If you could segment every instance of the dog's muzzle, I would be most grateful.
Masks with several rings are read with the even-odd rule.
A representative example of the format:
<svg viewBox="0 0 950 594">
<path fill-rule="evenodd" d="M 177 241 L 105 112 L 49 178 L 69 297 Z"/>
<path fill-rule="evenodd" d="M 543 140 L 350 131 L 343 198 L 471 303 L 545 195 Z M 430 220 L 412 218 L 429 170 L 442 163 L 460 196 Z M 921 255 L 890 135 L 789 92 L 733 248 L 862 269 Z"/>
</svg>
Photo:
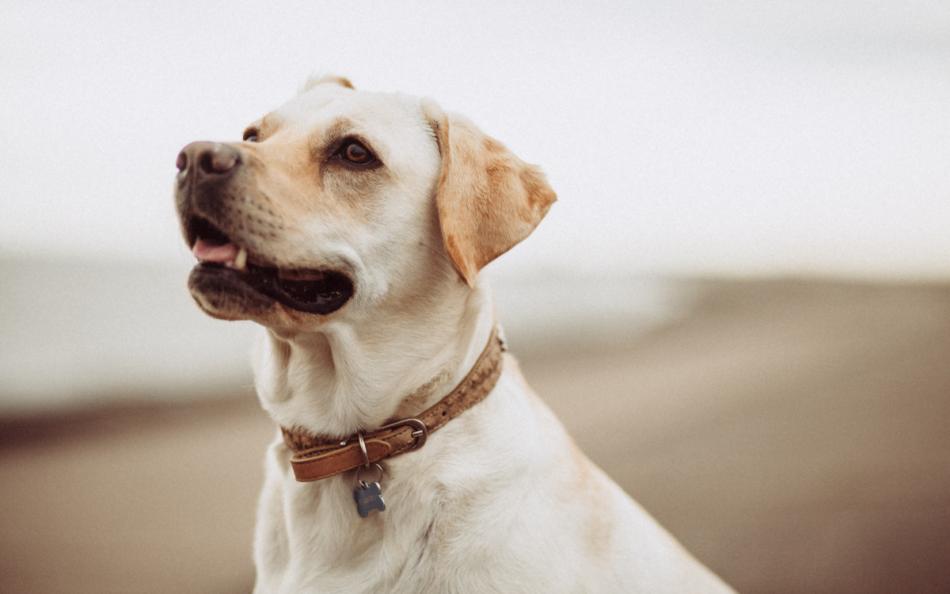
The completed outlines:
<svg viewBox="0 0 950 594">
<path fill-rule="evenodd" d="M 217 299 L 208 297 L 226 295 L 259 309 L 266 303 L 276 301 L 294 310 L 324 315 L 337 311 L 353 296 L 355 287 L 349 276 L 337 270 L 276 266 L 269 259 L 248 250 L 241 238 L 249 238 L 247 215 L 235 203 L 238 199 L 247 201 L 247 194 L 236 187 L 247 181 L 241 150 L 229 144 L 201 141 L 188 144 L 179 153 L 176 162 L 177 170 L 176 204 L 186 242 L 198 261 L 189 278 L 189 286 L 193 294 L 205 297 L 201 301 L 214 307 L 214 303 L 233 304 L 234 299 Z"/>
</svg>

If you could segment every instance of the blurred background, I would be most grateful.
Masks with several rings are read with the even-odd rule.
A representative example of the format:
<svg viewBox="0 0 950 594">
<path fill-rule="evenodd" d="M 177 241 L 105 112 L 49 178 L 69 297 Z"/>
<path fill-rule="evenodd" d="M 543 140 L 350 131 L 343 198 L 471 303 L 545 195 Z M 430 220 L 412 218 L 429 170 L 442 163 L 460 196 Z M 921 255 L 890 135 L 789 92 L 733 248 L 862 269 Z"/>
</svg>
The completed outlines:
<svg viewBox="0 0 950 594">
<path fill-rule="evenodd" d="M 460 3 L 127 3 L 0 2 L 0 113 L 5 141 L 0 144 L 0 583 L 2 592 L 242 592 L 254 582 L 249 550 L 264 447 L 275 431 L 252 394 L 248 352 L 257 330 L 250 324 L 217 322 L 197 312 L 184 286 L 193 259 L 179 236 L 170 194 L 179 147 L 195 139 L 238 140 L 245 125 L 292 96 L 310 74 L 346 74 L 358 87 L 428 96 L 469 117 L 547 173 L 561 199 L 532 238 L 490 267 L 501 319 L 528 378 L 585 450 L 706 564 L 744 593 L 950 592 L 950 166 L 950 4 L 940 0 L 705 2 L 589 2 L 558 7 L 541 1 Z M 227 451 L 236 463 L 225 475 L 212 462 Z"/>
</svg>

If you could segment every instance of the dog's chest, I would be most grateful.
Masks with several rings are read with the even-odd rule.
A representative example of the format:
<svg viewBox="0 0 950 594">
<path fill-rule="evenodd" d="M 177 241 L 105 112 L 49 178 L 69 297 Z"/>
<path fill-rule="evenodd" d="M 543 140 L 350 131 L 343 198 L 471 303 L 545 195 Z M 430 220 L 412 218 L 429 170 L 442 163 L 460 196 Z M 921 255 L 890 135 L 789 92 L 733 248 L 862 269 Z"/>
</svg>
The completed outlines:
<svg viewBox="0 0 950 594">
<path fill-rule="evenodd" d="M 438 505 L 402 484 L 388 489 L 385 511 L 376 510 L 364 517 L 360 514 L 354 501 L 352 485 L 341 479 L 320 484 L 284 485 L 271 497 L 263 496 L 257 529 L 259 542 L 267 543 L 268 554 L 257 555 L 258 592 L 417 592 L 431 590 L 432 581 L 437 575 L 434 565 L 438 552 L 448 550 L 440 540 L 441 533 L 433 513 Z M 265 510 L 265 499 L 272 499 L 282 503 Z M 286 515 L 276 514 L 281 506 Z M 284 545 L 275 548 L 274 542 Z"/>
</svg>

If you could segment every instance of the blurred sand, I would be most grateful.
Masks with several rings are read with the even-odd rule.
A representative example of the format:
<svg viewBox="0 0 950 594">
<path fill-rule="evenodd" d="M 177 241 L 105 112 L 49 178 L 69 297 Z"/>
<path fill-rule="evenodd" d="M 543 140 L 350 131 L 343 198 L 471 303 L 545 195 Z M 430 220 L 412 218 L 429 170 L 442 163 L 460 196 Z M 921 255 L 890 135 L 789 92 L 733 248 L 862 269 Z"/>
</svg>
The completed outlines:
<svg viewBox="0 0 950 594">
<path fill-rule="evenodd" d="M 565 344 L 559 355 L 542 358 L 520 353 L 527 378 L 559 414 L 582 447 L 701 559 L 744 593 L 950 592 L 950 286 L 883 286 L 813 282 L 776 281 L 691 284 L 702 296 L 688 317 L 618 349 L 573 351 Z M 0 444 L 0 592 L 150 592 L 203 593 L 248 591 L 253 578 L 250 544 L 263 449 L 274 430 L 249 391 L 237 400 L 197 405 L 126 410 L 36 423 L 5 423 Z M 227 473 L 215 469 L 213 462 L 227 455 L 232 462 Z"/>
</svg>

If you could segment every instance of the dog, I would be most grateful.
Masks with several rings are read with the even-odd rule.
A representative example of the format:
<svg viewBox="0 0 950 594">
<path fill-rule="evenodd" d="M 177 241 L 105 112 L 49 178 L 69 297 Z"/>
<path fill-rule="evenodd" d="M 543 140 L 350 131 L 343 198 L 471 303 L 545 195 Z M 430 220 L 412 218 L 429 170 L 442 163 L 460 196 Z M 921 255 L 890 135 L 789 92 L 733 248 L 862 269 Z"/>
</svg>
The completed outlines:
<svg viewBox="0 0 950 594">
<path fill-rule="evenodd" d="M 188 144 L 177 157 L 176 205 L 185 239 L 198 261 L 187 282 L 195 302 L 210 316 L 226 320 L 253 320 L 265 329 L 254 356 L 255 386 L 263 408 L 281 429 L 267 451 L 254 545 L 255 593 L 362 592 L 544 592 L 716 593 L 733 591 L 697 561 L 621 489 L 579 451 L 554 415 L 527 385 L 496 329 L 489 287 L 479 270 L 530 235 L 557 198 L 539 168 L 524 162 L 463 117 L 446 112 L 430 100 L 403 95 L 357 91 L 345 77 L 312 79 L 291 101 L 248 126 L 241 142 Z"/>
</svg>

